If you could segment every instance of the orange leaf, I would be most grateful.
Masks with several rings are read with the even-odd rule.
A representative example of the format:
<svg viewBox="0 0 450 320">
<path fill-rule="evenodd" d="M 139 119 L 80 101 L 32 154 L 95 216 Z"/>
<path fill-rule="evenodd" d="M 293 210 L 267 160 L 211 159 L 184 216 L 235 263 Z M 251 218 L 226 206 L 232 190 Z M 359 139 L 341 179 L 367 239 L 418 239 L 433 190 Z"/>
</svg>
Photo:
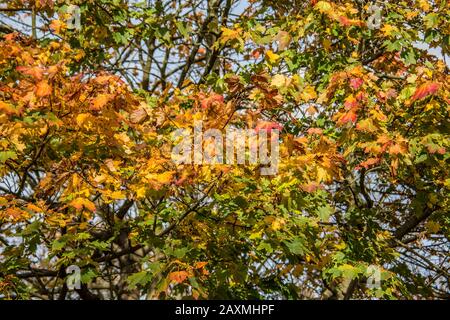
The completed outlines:
<svg viewBox="0 0 450 320">
<path fill-rule="evenodd" d="M 39 82 L 36 87 L 36 95 L 39 97 L 44 97 L 52 94 L 52 87 L 44 80 L 43 80 Z"/>
<path fill-rule="evenodd" d="M 389 150 L 389 154 L 395 155 L 398 154 L 402 154 L 406 152 L 406 150 L 402 145 L 398 144 L 393 144 L 395 145 L 390 146 Z"/>
<path fill-rule="evenodd" d="M 16 70 L 23 74 L 28 75 L 37 80 L 42 80 L 43 74 L 43 69 L 39 67 L 34 67 L 18 66 L 17 68 L 16 66 Z"/>
<path fill-rule="evenodd" d="M 196 263 L 195 264 L 195 268 L 198 269 L 202 268 L 208 264 L 208 262 L 198 262 Z"/>
<path fill-rule="evenodd" d="M 185 271 L 177 271 L 169 274 L 169 279 L 177 283 L 181 283 L 186 280 L 189 274 Z"/>
<path fill-rule="evenodd" d="M 357 114 L 352 110 L 351 110 L 347 113 L 346 113 L 341 117 L 340 118 L 338 122 L 341 124 L 344 124 L 348 122 L 352 122 L 355 123 L 357 119 Z"/>
<path fill-rule="evenodd" d="M 109 95 L 104 94 L 100 94 L 95 98 L 94 98 L 91 105 L 91 109 L 94 110 L 100 110 L 108 103 L 109 99 Z"/>
<path fill-rule="evenodd" d="M 309 128 L 307 131 L 308 134 L 312 135 L 314 134 L 321 135 L 323 134 L 323 130 L 319 128 Z"/>
<path fill-rule="evenodd" d="M 92 212 L 96 210 L 95 204 L 90 201 L 90 200 L 82 198 L 76 198 L 69 203 L 70 206 L 74 207 L 78 211 L 82 209 L 83 207 Z"/>
</svg>

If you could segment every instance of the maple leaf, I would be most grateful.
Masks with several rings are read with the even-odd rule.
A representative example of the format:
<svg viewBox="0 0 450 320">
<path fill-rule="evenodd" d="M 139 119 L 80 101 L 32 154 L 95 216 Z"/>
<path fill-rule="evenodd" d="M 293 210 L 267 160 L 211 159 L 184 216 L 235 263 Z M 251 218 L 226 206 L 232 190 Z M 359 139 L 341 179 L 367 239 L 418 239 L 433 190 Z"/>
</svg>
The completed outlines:
<svg viewBox="0 0 450 320">
<path fill-rule="evenodd" d="M 40 67 L 33 67 L 19 66 L 15 69 L 19 72 L 23 74 L 31 76 L 34 79 L 38 81 L 42 80 L 44 71 L 44 69 Z"/>
<path fill-rule="evenodd" d="M 8 115 L 17 115 L 19 112 L 9 104 L 6 103 L 2 101 L 0 101 L 0 111 Z"/>
<path fill-rule="evenodd" d="M 268 59 L 269 63 L 274 64 L 280 59 L 280 56 L 272 51 L 273 50 L 268 50 L 266 53 L 267 61 Z"/>
<path fill-rule="evenodd" d="M 319 10 L 322 13 L 327 13 L 331 11 L 332 9 L 332 7 L 330 3 L 326 1 L 319 1 L 315 4 L 315 8 Z"/>
<path fill-rule="evenodd" d="M 354 108 L 358 107 L 358 103 L 356 98 L 352 95 L 349 95 L 345 100 L 344 104 L 345 108 L 349 110 Z"/>
<path fill-rule="evenodd" d="M 185 281 L 189 275 L 190 274 L 186 271 L 177 271 L 175 272 L 171 272 L 168 277 L 170 281 L 177 282 L 175 283 L 179 284 Z"/>
<path fill-rule="evenodd" d="M 202 261 L 204 262 L 196 262 L 194 267 L 197 269 L 200 269 L 205 267 L 208 263 L 207 261 Z"/>
<path fill-rule="evenodd" d="M 381 30 L 384 34 L 385 36 L 389 36 L 394 32 L 398 31 L 397 27 L 393 26 L 389 24 L 385 24 L 381 29 Z"/>
<path fill-rule="evenodd" d="M 290 42 L 291 42 L 291 37 L 289 33 L 285 31 L 280 30 L 277 35 L 275 39 L 276 40 L 278 41 L 279 45 L 279 50 L 284 50 L 288 47 Z"/>
<path fill-rule="evenodd" d="M 312 193 L 321 188 L 321 185 L 318 183 L 313 181 L 313 182 L 308 183 L 303 185 L 301 185 L 301 189 L 306 192 L 311 193 Z"/>
<path fill-rule="evenodd" d="M 93 99 L 91 105 L 91 109 L 97 111 L 101 110 L 109 101 L 110 97 L 110 95 L 104 94 L 99 94 L 98 96 Z"/>
<path fill-rule="evenodd" d="M 321 135 L 323 134 L 323 130 L 319 128 L 309 128 L 307 131 L 308 134 L 312 135 L 314 134 Z"/>
<path fill-rule="evenodd" d="M 380 159 L 378 158 L 370 158 L 365 161 L 360 163 L 360 164 L 354 169 L 359 170 L 362 168 L 368 169 L 370 167 L 374 165 L 379 163 L 380 161 Z"/>
<path fill-rule="evenodd" d="M 139 108 L 131 113 L 130 116 L 130 120 L 131 122 L 136 124 L 140 123 L 145 120 L 145 119 L 148 115 L 145 109 L 143 108 Z"/>
<path fill-rule="evenodd" d="M 47 81 L 43 80 L 36 85 L 36 95 L 39 97 L 44 97 L 52 94 L 52 87 L 49 85 Z"/>
<path fill-rule="evenodd" d="M 60 30 L 63 29 L 66 27 L 65 23 L 60 20 L 56 19 L 57 20 L 52 20 L 49 27 L 54 31 L 58 34 L 62 31 Z"/>
<path fill-rule="evenodd" d="M 257 132 L 264 130 L 262 131 L 270 132 L 275 129 L 281 131 L 283 128 L 279 123 L 267 121 L 259 121 L 255 128 L 256 133 Z"/>
<path fill-rule="evenodd" d="M 271 80 L 271 85 L 279 88 L 286 87 L 289 85 L 290 81 L 286 76 L 279 74 L 275 75 L 274 75 Z"/>
<path fill-rule="evenodd" d="M 374 124 L 372 119 L 370 118 L 359 121 L 356 126 L 356 128 L 357 130 L 365 132 L 374 132 L 378 129 L 377 128 Z"/>
<path fill-rule="evenodd" d="M 345 16 L 339 16 L 339 21 L 343 26 L 347 26 L 351 25 L 350 19 L 349 19 Z"/>
<path fill-rule="evenodd" d="M 389 154 L 395 155 L 400 154 L 404 154 L 406 151 L 406 147 L 401 144 L 394 144 L 389 147 Z"/>
<path fill-rule="evenodd" d="M 224 27 L 222 27 L 221 32 L 222 30 L 221 38 L 221 42 L 224 43 L 231 40 L 237 39 L 242 31 L 242 29 L 240 28 L 235 29 L 235 30 Z"/>
<path fill-rule="evenodd" d="M 83 198 L 76 198 L 69 203 L 69 206 L 73 207 L 78 211 L 82 210 L 83 208 L 83 207 L 92 212 L 96 211 L 96 207 L 94 203 L 87 199 Z"/>
<path fill-rule="evenodd" d="M 350 111 L 346 113 L 340 117 L 338 123 L 340 124 L 344 124 L 350 122 L 355 123 L 357 119 L 357 114 L 352 110 L 350 110 Z"/>
<path fill-rule="evenodd" d="M 412 102 L 422 99 L 430 95 L 432 95 L 436 94 L 440 87 L 440 84 L 435 82 L 427 82 L 418 87 L 415 92 L 411 99 Z"/>
<path fill-rule="evenodd" d="M 201 103 L 201 108 L 203 109 L 207 109 L 211 107 L 211 106 L 223 104 L 224 102 L 224 98 L 222 95 L 214 93 L 213 93 L 207 98 L 202 100 Z"/>
<path fill-rule="evenodd" d="M 351 78 L 350 81 L 350 85 L 352 89 L 356 90 L 365 82 L 360 78 Z"/>
<path fill-rule="evenodd" d="M 307 85 L 302 91 L 300 95 L 300 96 L 304 101 L 308 101 L 313 100 L 317 98 L 317 94 L 314 87 Z"/>
</svg>

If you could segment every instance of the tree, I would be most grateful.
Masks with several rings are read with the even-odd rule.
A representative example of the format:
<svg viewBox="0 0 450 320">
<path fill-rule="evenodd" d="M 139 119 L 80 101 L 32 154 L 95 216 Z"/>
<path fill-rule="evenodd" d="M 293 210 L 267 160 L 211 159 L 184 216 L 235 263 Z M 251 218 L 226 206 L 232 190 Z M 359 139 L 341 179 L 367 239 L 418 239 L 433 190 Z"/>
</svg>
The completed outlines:
<svg viewBox="0 0 450 320">
<path fill-rule="evenodd" d="M 371 1 L 277 1 L 191 0 L 187 1 L 47 0 L 1 1 L 0 97 L 0 297 L 16 299 L 67 299 L 210 298 L 348 299 L 352 298 L 425 299 L 449 298 L 449 111 L 450 95 L 448 68 L 450 10 L 446 1 L 392 1 L 383 3 L 380 28 L 369 27 Z M 273 129 L 280 129 L 280 156 L 277 174 L 261 175 L 261 164 L 206 164 L 173 162 L 172 152 L 179 141 L 171 134 L 178 129 L 191 129 L 201 119 L 204 129 L 256 129 L 274 140 Z M 73 290 L 68 284 L 68 267 L 74 265 L 81 269 L 81 285 Z M 78 5 L 81 15 L 81 30 L 69 25 L 68 5 Z M 379 285 L 371 284 L 379 273 Z"/>
</svg>

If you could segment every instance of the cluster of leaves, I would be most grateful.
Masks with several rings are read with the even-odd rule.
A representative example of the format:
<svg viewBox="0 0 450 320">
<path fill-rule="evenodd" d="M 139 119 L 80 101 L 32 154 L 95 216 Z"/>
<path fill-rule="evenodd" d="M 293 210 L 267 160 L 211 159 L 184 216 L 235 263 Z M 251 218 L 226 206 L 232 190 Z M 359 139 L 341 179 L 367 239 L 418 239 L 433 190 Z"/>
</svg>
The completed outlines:
<svg viewBox="0 0 450 320">
<path fill-rule="evenodd" d="M 20 11 L 31 12 L 31 19 L 43 25 L 32 37 L 10 25 L 0 44 L 0 298 L 72 299 L 205 298 L 308 298 L 312 299 L 361 298 L 448 298 L 449 205 L 450 91 L 448 68 L 444 60 L 449 51 L 449 8 L 446 1 L 386 1 L 380 30 L 367 27 L 369 1 L 249 1 L 153 1 L 6 1 L 9 18 L 21 18 Z M 279 170 L 275 176 L 260 176 L 260 165 L 216 164 L 175 164 L 170 157 L 175 143 L 170 133 L 179 128 L 191 129 L 195 120 L 203 120 L 203 129 L 241 128 L 263 130 L 281 129 Z M 82 30 L 68 29 L 65 13 L 69 4 L 80 5 Z M 68 289 L 66 267 L 76 264 L 81 270 L 81 289 Z M 367 286 L 374 264 L 380 271 L 380 287 Z M 440 58 L 430 54 L 431 48 L 440 48 Z"/>
</svg>

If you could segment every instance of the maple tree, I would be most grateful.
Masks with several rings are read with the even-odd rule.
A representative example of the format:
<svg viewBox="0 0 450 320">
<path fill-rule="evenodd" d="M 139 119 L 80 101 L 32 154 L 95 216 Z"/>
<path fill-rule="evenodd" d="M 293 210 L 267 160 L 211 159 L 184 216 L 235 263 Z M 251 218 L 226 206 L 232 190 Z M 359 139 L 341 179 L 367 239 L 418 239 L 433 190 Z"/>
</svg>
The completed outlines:
<svg viewBox="0 0 450 320">
<path fill-rule="evenodd" d="M 370 1 L 198 0 L 181 1 L 51 0 L 1 0 L 0 89 L 0 297 L 16 299 L 149 299 L 276 298 L 280 299 L 449 298 L 449 117 L 450 91 L 448 69 L 450 7 L 446 0 L 385 1 L 380 29 L 368 28 Z M 175 164 L 170 155 L 176 142 L 170 133 L 179 128 L 192 128 L 195 120 L 202 120 L 204 128 L 226 129 L 230 127 L 268 131 L 280 129 L 280 159 L 277 175 L 261 176 L 258 164 Z M 81 30 L 68 28 L 67 9 L 70 4 L 80 6 Z M 73 264 L 81 269 L 81 286 L 72 290 L 67 283 L 67 268 Z M 369 286 L 372 267 L 380 271 L 380 286 Z M 20 21 L 31 22 L 32 29 L 24 30 Z"/>
</svg>

